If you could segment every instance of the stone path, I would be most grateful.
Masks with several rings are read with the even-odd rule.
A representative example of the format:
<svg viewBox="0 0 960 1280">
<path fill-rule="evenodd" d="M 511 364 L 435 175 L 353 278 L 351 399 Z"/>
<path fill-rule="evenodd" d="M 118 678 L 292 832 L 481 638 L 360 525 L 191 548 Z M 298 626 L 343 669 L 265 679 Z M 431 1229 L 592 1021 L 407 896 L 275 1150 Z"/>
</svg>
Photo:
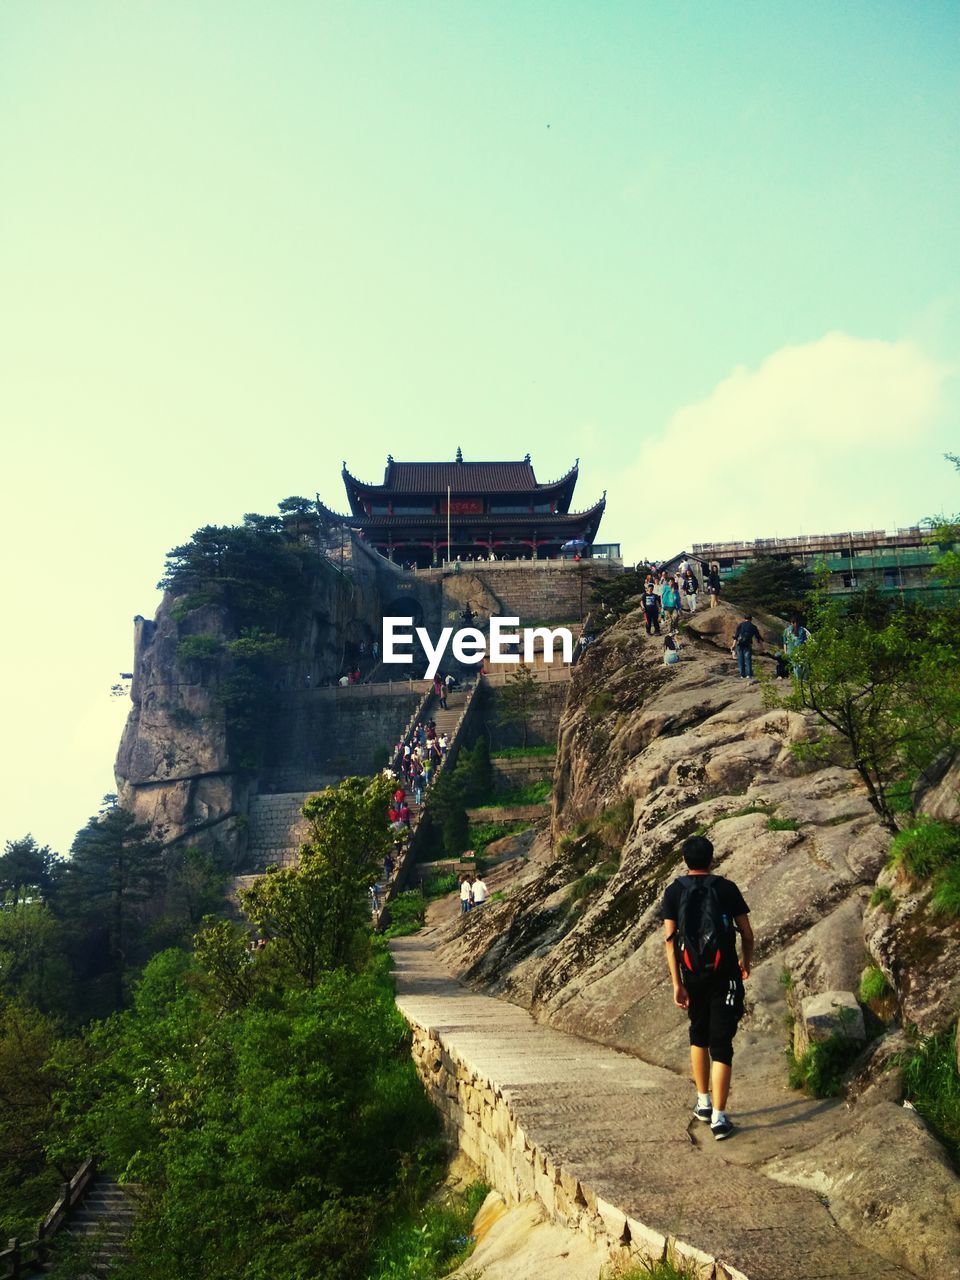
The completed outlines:
<svg viewBox="0 0 960 1280">
<path fill-rule="evenodd" d="M 912 1274 L 855 1244 L 837 1227 L 826 1206 L 815 1193 L 778 1183 L 726 1156 L 737 1140 L 717 1144 L 706 1126 L 691 1117 L 691 1085 L 674 1073 L 608 1048 L 538 1024 L 521 1007 L 470 991 L 441 969 L 428 930 L 393 942 L 398 1005 L 415 1030 L 415 1055 L 431 1092 L 449 1122 L 458 1127 L 461 1144 L 509 1200 L 523 1197 L 525 1178 L 555 1220 L 629 1244 L 634 1251 L 661 1256 L 669 1240 L 680 1254 L 703 1265 L 703 1276 L 747 1277 L 751 1280 L 821 1280 L 856 1277 L 866 1280 L 892 1280 Z"/>
</svg>

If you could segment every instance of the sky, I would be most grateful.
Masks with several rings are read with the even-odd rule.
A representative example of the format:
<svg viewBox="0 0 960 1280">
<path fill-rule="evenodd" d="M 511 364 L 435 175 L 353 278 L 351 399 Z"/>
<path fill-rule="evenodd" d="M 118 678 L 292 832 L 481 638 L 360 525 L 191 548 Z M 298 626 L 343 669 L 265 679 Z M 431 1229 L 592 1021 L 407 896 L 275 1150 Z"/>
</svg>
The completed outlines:
<svg viewBox="0 0 960 1280">
<path fill-rule="evenodd" d="M 153 615 L 165 551 L 203 524 L 233 522 L 299 493 L 345 508 L 340 467 L 377 482 L 388 453 L 405 460 L 518 458 L 530 451 L 539 480 L 560 477 L 579 456 L 578 508 L 609 495 L 599 540 L 620 541 L 628 560 L 671 554 L 697 541 L 906 526 L 935 511 L 960 509 L 956 472 L 942 459 L 958 439 L 960 7 L 956 3 L 666 0 L 419 0 L 256 0 L 5 0 L 0 7 L 0 509 L 5 615 L 0 633 L 5 731 L 0 742 L 0 842 L 29 832 L 63 852 L 113 783 L 112 766 L 128 705 L 109 690 L 132 659 L 133 615 Z"/>
</svg>

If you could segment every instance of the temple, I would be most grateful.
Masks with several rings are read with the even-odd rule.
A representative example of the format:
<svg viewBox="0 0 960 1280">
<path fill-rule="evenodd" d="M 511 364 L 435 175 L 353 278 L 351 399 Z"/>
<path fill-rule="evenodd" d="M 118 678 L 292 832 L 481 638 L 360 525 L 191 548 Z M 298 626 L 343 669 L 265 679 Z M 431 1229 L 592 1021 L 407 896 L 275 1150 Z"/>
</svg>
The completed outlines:
<svg viewBox="0 0 960 1280">
<path fill-rule="evenodd" d="M 538 483 L 528 453 L 522 461 L 465 461 L 459 448 L 454 462 L 397 462 L 389 455 L 382 484 L 368 484 L 350 474 L 344 461 L 342 474 L 351 514 L 339 514 L 317 501 L 321 518 L 351 528 L 386 557 L 399 563 L 426 567 L 457 559 L 550 559 L 577 552 L 589 555 L 604 511 L 606 495 L 584 512 L 570 511 L 580 460 L 560 479 L 546 484 Z M 571 543 L 583 545 L 564 550 Z"/>
</svg>

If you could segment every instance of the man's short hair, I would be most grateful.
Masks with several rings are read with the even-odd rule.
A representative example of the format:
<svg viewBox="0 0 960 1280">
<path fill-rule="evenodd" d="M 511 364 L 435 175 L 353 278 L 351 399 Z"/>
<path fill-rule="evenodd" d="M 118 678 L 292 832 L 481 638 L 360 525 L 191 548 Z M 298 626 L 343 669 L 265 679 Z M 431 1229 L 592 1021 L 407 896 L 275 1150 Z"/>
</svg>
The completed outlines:
<svg viewBox="0 0 960 1280">
<path fill-rule="evenodd" d="M 688 868 L 692 870 L 706 870 L 713 858 L 714 848 L 710 840 L 703 836 L 693 836 L 686 839 L 681 846 L 681 853 Z"/>
</svg>

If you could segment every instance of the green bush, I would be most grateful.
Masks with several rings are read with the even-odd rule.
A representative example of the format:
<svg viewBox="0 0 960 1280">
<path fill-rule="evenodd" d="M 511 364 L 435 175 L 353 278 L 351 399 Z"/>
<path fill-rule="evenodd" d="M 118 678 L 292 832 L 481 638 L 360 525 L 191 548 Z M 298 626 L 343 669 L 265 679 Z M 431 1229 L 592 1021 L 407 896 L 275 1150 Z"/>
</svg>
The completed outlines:
<svg viewBox="0 0 960 1280">
<path fill-rule="evenodd" d="M 666 1259 L 634 1262 L 612 1270 L 605 1270 L 602 1274 L 605 1280 L 697 1280 L 701 1272 L 692 1264 L 686 1264 L 681 1261 L 671 1252 Z"/>
<path fill-rule="evenodd" d="M 773 817 L 769 817 L 766 828 L 770 831 L 797 831 L 800 823 L 795 819 L 780 819 Z"/>
<path fill-rule="evenodd" d="M 458 886 L 458 877 L 454 872 L 434 874 L 426 878 L 423 883 L 423 895 L 426 900 L 432 900 L 446 895 L 456 890 Z"/>
<path fill-rule="evenodd" d="M 891 992 L 891 987 L 881 969 L 876 966 L 870 966 L 864 973 L 861 979 L 858 997 L 861 1003 L 865 1004 L 882 999 Z"/>
<path fill-rule="evenodd" d="M 414 890 L 400 893 L 393 898 L 388 905 L 390 924 L 384 931 L 384 936 L 388 938 L 409 935 L 417 932 L 422 928 L 425 917 L 425 901 L 420 892 Z"/>
<path fill-rule="evenodd" d="M 927 820 L 923 820 L 896 835 L 892 843 L 888 861 L 890 865 L 902 870 L 915 880 L 926 880 L 952 862 L 960 860 L 960 827 L 952 824 Z"/>
<path fill-rule="evenodd" d="M 599 872 L 589 872 L 570 884 L 568 895 L 569 902 L 575 902 L 589 896 L 597 890 L 602 888 L 607 884 L 609 877 Z"/>
<path fill-rule="evenodd" d="M 534 757 L 553 757 L 556 753 L 556 747 L 552 745 L 541 745 L 540 746 L 514 747 L 501 749 L 491 753 L 491 759 L 514 759 Z"/>
<path fill-rule="evenodd" d="M 177 658 L 178 662 L 198 661 L 203 662 L 210 661 L 218 657 L 223 651 L 223 640 L 219 637 L 206 634 L 185 637 L 178 642 L 177 649 Z"/>
<path fill-rule="evenodd" d="M 956 1026 L 935 1035 L 920 1040 L 912 1054 L 900 1061 L 904 1071 L 905 1094 L 932 1130 L 948 1149 L 956 1163 L 960 1164 L 960 1075 L 957 1070 L 956 1053 Z"/>
</svg>

